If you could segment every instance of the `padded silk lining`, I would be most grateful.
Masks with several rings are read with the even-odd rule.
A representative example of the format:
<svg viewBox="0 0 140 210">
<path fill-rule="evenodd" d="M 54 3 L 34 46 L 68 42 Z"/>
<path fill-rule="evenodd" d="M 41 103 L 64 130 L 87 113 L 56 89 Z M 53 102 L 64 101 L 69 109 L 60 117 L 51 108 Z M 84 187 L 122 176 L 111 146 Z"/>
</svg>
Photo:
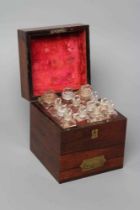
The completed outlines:
<svg viewBox="0 0 140 210">
<path fill-rule="evenodd" d="M 70 87 L 73 89 L 79 89 L 81 85 L 86 84 L 87 82 L 87 72 L 86 49 L 86 35 L 85 31 L 81 31 L 83 32 L 78 32 L 67 34 L 56 35 L 39 38 L 32 38 L 30 44 L 30 48 L 32 72 L 33 91 L 33 95 L 36 96 L 42 95 L 46 91 L 51 89 L 57 92 L 61 92 L 66 87 Z"/>
</svg>

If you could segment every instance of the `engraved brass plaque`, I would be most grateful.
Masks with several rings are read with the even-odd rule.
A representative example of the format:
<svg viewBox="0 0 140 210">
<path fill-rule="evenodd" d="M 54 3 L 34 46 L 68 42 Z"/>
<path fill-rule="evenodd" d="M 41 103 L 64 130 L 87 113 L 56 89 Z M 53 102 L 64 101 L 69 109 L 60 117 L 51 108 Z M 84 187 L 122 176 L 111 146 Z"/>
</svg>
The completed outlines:
<svg viewBox="0 0 140 210">
<path fill-rule="evenodd" d="M 95 139 L 98 138 L 99 131 L 97 130 L 99 129 L 93 129 L 91 132 L 91 139 Z"/>
<path fill-rule="evenodd" d="M 66 31 L 66 29 L 60 28 L 61 29 L 57 28 L 59 29 L 52 29 L 50 32 L 50 34 L 54 34 L 67 32 Z"/>
<path fill-rule="evenodd" d="M 83 160 L 83 161 L 80 166 L 80 168 L 83 170 L 81 171 L 86 171 L 91 170 L 104 166 L 104 165 L 106 161 L 105 157 L 103 156 L 105 155 L 100 155 L 102 156 L 97 156 L 93 158 Z"/>
</svg>

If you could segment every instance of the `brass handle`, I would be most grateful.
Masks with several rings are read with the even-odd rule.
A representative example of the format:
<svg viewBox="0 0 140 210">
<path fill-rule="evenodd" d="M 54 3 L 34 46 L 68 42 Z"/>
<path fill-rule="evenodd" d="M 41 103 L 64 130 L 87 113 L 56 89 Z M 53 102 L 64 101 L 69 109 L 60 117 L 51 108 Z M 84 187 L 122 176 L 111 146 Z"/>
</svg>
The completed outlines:
<svg viewBox="0 0 140 210">
<path fill-rule="evenodd" d="M 81 171 L 86 171 L 95 169 L 101 167 L 105 164 L 106 160 L 104 156 L 105 155 L 100 155 L 102 156 L 97 156 L 93 158 L 83 160 L 83 161 L 80 166 L 80 168 L 83 170 Z"/>
</svg>

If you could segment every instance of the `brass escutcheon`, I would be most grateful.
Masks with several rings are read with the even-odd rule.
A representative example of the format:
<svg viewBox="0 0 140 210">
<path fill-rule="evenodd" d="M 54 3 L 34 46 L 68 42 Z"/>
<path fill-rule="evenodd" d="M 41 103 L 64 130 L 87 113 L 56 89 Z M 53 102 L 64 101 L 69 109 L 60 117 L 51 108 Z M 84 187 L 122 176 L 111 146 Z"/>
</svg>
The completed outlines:
<svg viewBox="0 0 140 210">
<path fill-rule="evenodd" d="M 98 129 L 93 129 L 91 132 L 91 139 L 99 138 L 98 137 L 98 132 L 99 134 Z"/>
<path fill-rule="evenodd" d="M 83 161 L 80 166 L 80 167 L 82 170 L 83 171 L 87 171 L 91 170 L 104 166 L 104 165 L 106 161 L 105 157 L 103 156 L 105 155 L 100 155 L 102 156 L 97 156 L 93 158 L 83 160 Z"/>
</svg>

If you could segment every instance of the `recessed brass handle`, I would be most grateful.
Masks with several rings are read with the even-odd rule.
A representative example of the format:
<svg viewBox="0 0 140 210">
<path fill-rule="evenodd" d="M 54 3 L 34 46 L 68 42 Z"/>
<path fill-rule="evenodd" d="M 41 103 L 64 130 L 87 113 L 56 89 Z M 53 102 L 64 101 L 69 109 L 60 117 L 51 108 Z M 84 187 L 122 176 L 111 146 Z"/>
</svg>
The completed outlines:
<svg viewBox="0 0 140 210">
<path fill-rule="evenodd" d="M 83 161 L 80 166 L 80 168 L 83 170 L 81 171 L 86 171 L 91 170 L 104 166 L 104 165 L 106 161 L 105 157 L 103 156 L 105 155 L 100 155 L 102 156 L 97 156 L 93 158 L 83 160 Z"/>
</svg>

